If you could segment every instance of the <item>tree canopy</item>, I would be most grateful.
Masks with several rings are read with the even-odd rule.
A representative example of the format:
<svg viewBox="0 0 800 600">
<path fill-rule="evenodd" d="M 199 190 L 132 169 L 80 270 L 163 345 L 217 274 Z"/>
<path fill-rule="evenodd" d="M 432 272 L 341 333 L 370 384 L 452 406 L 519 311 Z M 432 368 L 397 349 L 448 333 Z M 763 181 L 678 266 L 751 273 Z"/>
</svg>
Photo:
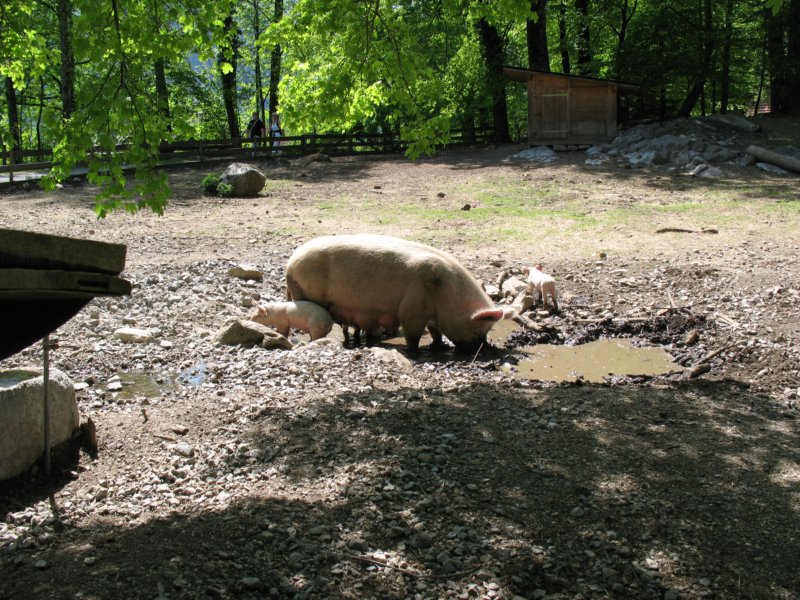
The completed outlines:
<svg viewBox="0 0 800 600">
<path fill-rule="evenodd" d="M 238 137 L 248 116 L 256 109 L 266 121 L 270 112 L 278 112 L 289 134 L 393 130 L 409 141 L 411 157 L 433 151 L 455 128 L 493 127 L 502 142 L 524 127 L 527 107 L 524 87 L 505 82 L 501 69 L 504 64 L 626 81 L 642 86 L 633 107 L 633 116 L 661 117 L 752 109 L 754 104 L 769 105 L 774 114 L 800 110 L 800 0 L 610 0 L 401 0 L 391 3 L 374 0 L 130 0 L 8 0 L 0 6 L 0 76 L 6 81 L 0 134 L 6 152 L 27 148 L 53 148 L 55 168 L 44 184 L 52 186 L 78 163 L 89 165 L 89 180 L 101 186 L 96 209 L 101 216 L 114 209 L 163 211 L 169 194 L 163 176 L 153 169 L 161 143 L 178 140 Z"/>
</svg>

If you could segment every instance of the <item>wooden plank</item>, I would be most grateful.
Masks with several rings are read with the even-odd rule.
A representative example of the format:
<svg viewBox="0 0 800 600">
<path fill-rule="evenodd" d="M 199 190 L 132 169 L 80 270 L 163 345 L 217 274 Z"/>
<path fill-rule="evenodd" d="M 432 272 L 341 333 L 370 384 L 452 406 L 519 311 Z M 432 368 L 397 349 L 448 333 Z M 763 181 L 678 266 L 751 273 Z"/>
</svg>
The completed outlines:
<svg viewBox="0 0 800 600">
<path fill-rule="evenodd" d="M 10 268 L 1 268 L 0 273 L 0 298 L 28 298 L 35 299 L 43 296 L 72 297 L 88 294 L 92 297 L 97 296 L 110 296 L 129 295 L 131 291 L 131 285 L 128 281 L 109 274 L 74 271 Z M 57 296 L 62 292 L 67 292 L 66 296 Z"/>
<path fill-rule="evenodd" d="M 61 269 L 101 273 L 118 274 L 124 269 L 126 254 L 126 245 L 116 244 L 10 229 L 0 229 L 0 268 Z"/>
</svg>

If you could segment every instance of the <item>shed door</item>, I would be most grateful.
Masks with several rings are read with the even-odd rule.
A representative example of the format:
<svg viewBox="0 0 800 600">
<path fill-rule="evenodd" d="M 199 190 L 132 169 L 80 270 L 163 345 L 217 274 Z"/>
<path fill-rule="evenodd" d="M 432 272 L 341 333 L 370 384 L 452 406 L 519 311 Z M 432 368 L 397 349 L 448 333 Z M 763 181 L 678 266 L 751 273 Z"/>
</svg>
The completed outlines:
<svg viewBox="0 0 800 600">
<path fill-rule="evenodd" d="M 540 137 L 550 139 L 566 139 L 569 135 L 570 126 L 569 119 L 569 95 L 567 91 L 561 92 L 552 91 L 554 92 L 545 92 L 541 94 L 541 122 Z"/>
</svg>

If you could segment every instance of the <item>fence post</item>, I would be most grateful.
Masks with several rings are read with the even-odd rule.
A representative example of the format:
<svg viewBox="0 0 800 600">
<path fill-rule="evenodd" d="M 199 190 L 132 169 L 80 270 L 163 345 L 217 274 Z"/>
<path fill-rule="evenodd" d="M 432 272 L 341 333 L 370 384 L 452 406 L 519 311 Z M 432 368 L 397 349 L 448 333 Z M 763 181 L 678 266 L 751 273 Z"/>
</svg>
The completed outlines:
<svg viewBox="0 0 800 600">
<path fill-rule="evenodd" d="M 13 183 L 14 179 L 14 165 L 13 146 L 8 147 L 4 144 L 4 152 L 7 148 L 8 155 L 9 175 L 9 183 Z"/>
</svg>

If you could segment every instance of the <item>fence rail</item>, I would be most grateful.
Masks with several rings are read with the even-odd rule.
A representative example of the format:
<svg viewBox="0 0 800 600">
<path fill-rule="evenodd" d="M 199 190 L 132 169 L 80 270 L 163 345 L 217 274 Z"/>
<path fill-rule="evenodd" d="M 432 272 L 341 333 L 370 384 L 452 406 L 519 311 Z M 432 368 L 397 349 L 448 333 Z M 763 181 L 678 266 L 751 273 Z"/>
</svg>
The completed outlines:
<svg viewBox="0 0 800 600">
<path fill-rule="evenodd" d="M 357 132 L 348 134 L 309 134 L 282 137 L 277 139 L 265 138 L 248 139 L 244 138 L 234 138 L 210 140 L 191 140 L 163 143 L 159 146 L 159 167 L 199 164 L 241 158 L 253 158 L 280 155 L 286 157 L 298 157 L 321 152 L 332 155 L 360 155 L 404 152 L 408 147 L 410 142 L 402 140 L 394 133 L 375 133 Z M 14 181 L 14 171 L 49 170 L 52 166 L 52 149 L 14 150 L 13 157 L 10 148 L 4 147 L 1 159 L 0 173 L 8 173 L 9 181 Z M 488 143 L 492 138 L 494 130 L 486 129 L 456 130 L 451 132 L 451 140 L 446 147 L 454 147 Z M 100 159 L 108 155 L 108 150 L 94 148 L 89 152 Z M 118 145 L 116 151 L 124 151 L 128 146 Z"/>
</svg>

